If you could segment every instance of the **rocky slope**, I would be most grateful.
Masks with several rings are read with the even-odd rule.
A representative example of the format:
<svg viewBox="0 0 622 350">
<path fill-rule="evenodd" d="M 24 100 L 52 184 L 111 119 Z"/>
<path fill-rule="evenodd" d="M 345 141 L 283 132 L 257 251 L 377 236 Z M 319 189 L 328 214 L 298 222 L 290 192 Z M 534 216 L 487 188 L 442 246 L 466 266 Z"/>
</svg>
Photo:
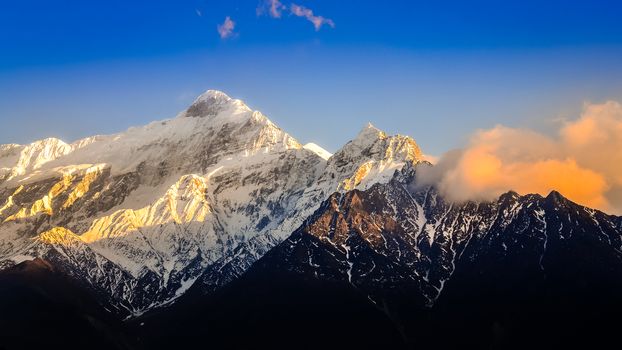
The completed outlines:
<svg viewBox="0 0 622 350">
<path fill-rule="evenodd" d="M 615 329 L 621 325 L 622 304 L 618 296 L 622 289 L 622 229 L 619 218 L 572 203 L 555 191 L 545 197 L 537 195 L 520 195 L 510 192 L 491 202 L 450 203 L 444 200 L 433 187 L 415 187 L 417 166 L 406 165 L 387 183 L 377 183 L 366 189 L 334 194 L 291 236 L 264 255 L 239 279 L 213 300 L 198 297 L 199 293 L 192 289 L 178 307 L 191 309 L 209 305 L 231 305 L 236 302 L 229 296 L 244 293 L 244 299 L 257 300 L 273 306 L 270 312 L 283 313 L 277 324 L 296 324 L 306 322 L 299 313 L 286 311 L 320 308 L 337 303 L 357 309 L 374 306 L 379 313 L 357 317 L 353 312 L 346 322 L 350 325 L 370 324 L 383 325 L 381 314 L 390 318 L 408 348 L 553 348 L 561 346 L 593 346 L 615 340 Z M 245 305 L 245 312 L 257 318 L 255 323 L 245 322 L 243 326 L 268 331 L 276 322 L 268 321 L 260 306 Z M 333 341 L 348 343 L 353 335 L 348 333 L 331 333 Z M 345 289 L 358 295 L 346 301 L 339 299 Z M 295 329 L 293 337 L 304 337 L 306 330 Z M 176 314 L 162 315 L 170 323 Z M 203 318 L 191 318 L 201 328 Z M 192 316 L 191 312 L 177 311 L 185 317 Z M 311 293 L 320 284 L 322 292 Z M 154 325 L 162 321 L 155 316 Z"/>
</svg>

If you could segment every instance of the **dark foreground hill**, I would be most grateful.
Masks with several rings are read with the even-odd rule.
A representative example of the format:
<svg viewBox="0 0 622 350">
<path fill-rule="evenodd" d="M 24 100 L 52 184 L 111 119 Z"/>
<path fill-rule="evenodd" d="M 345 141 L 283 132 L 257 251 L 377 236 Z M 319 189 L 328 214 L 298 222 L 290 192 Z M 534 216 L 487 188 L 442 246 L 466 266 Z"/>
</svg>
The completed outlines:
<svg viewBox="0 0 622 350">
<path fill-rule="evenodd" d="M 0 271 L 0 349 L 76 349 L 80 348 L 97 349 L 129 349 L 133 347 L 125 329 L 125 324 L 99 305 L 97 300 L 86 286 L 82 286 L 58 271 L 49 263 L 39 258 L 32 261 L 26 261 L 6 270 Z"/>
</svg>

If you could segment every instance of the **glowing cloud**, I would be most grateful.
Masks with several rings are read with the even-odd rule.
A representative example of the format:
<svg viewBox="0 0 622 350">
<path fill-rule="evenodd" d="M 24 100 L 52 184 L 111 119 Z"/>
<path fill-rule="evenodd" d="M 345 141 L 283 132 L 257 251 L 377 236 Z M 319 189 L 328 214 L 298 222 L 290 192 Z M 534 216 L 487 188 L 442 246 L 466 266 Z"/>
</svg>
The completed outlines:
<svg viewBox="0 0 622 350">
<path fill-rule="evenodd" d="M 509 190 L 514 190 L 522 194 L 535 193 L 545 195 L 554 190 L 581 204 L 614 213 L 622 213 L 622 106 L 615 101 L 602 104 L 587 104 L 579 119 L 565 123 L 559 131 L 558 137 L 549 137 L 531 130 L 510 128 L 499 126 L 492 129 L 479 131 L 473 136 L 465 149 L 448 152 L 440 158 L 436 166 L 422 169 L 418 184 L 436 184 L 443 194 L 454 201 L 492 199 Z"/>
<path fill-rule="evenodd" d="M 227 39 L 233 36 L 234 34 L 233 30 L 235 29 L 235 22 L 231 20 L 232 19 L 228 16 L 227 16 L 222 24 L 218 25 L 217 28 L 219 34 L 221 39 Z"/>
<path fill-rule="evenodd" d="M 298 5 L 294 4 L 291 4 L 290 9 L 292 14 L 299 17 L 304 17 L 314 25 L 316 31 L 319 31 L 323 25 L 327 25 L 334 29 L 335 26 L 334 22 L 330 19 L 320 16 L 315 16 L 313 11 L 303 6 Z"/>
</svg>

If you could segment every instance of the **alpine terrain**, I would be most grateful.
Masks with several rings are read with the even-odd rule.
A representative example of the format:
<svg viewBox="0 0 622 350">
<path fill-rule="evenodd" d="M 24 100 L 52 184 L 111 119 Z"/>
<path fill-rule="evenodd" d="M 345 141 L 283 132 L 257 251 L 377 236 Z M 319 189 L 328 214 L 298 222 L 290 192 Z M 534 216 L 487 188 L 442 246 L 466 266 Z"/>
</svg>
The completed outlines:
<svg viewBox="0 0 622 350">
<path fill-rule="evenodd" d="M 451 202 L 434 186 L 417 184 L 418 170 L 431 166 L 412 137 L 389 135 L 367 124 L 356 137 L 332 155 L 316 144 L 302 145 L 260 113 L 221 92 L 209 90 L 173 119 L 155 122 L 114 135 L 88 137 L 70 144 L 57 139 L 44 139 L 28 145 L 0 145 L 0 348 L 14 349 L 47 346 L 134 349 L 207 347 L 212 348 L 476 348 L 555 348 L 561 346 L 597 346 L 616 339 L 622 317 L 622 219 L 571 202 L 555 191 L 546 196 L 509 192 L 492 201 Z"/>
</svg>

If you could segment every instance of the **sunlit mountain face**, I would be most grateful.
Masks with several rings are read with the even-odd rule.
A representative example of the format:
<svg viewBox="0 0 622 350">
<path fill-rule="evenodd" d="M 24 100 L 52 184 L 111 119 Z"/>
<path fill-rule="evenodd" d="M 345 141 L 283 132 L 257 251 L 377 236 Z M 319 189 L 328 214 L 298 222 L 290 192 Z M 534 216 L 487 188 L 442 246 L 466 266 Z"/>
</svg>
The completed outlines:
<svg viewBox="0 0 622 350">
<path fill-rule="evenodd" d="M 405 347 L 506 347 L 544 345 L 579 344 L 616 325 L 622 279 L 622 218 L 571 201 L 558 191 L 543 194 L 510 191 L 480 199 L 460 198 L 446 182 L 461 176 L 488 181 L 491 169 L 470 157 L 471 148 L 458 155 L 459 168 L 470 158 L 472 167 L 462 176 L 448 154 L 432 165 L 412 138 L 399 135 L 391 136 L 369 124 L 334 154 L 315 144 L 303 145 L 259 112 L 219 91 L 209 90 L 176 117 L 111 135 L 90 137 L 71 143 L 49 138 L 31 144 L 2 146 L 3 173 L 0 196 L 0 279 L 2 283 L 2 338 L 9 348 L 42 346 L 46 341 L 27 337 L 24 330 L 43 331 L 50 344 L 112 348 L 163 348 L 200 345 L 206 336 L 214 347 L 289 347 L 292 341 L 309 336 L 309 328 L 324 327 L 330 330 L 307 341 L 309 346 Z M 74 339 L 58 336 L 59 323 L 83 333 Z M 581 177 L 561 173 L 559 178 L 581 181 Z M 536 184 L 551 177 L 533 175 Z M 611 338 L 600 335 L 596 343 Z M 465 182 L 462 191 L 473 191 Z"/>
<path fill-rule="evenodd" d="M 9 154 L 5 159 L 15 162 L 15 166 L 7 169 L 3 182 L 2 237 L 2 266 L 6 267 L 35 258 L 54 260 L 67 267 L 68 272 L 105 295 L 112 309 L 125 317 L 137 316 L 149 310 L 171 303 L 188 289 L 206 269 L 239 259 L 230 272 L 217 274 L 211 282 L 217 286 L 239 275 L 261 255 L 285 238 L 333 192 L 368 187 L 377 182 L 387 182 L 403 164 L 422 162 L 422 154 L 414 140 L 403 136 L 389 136 L 370 125 L 365 126 L 358 136 L 333 156 L 318 146 L 303 146 L 261 114 L 217 91 L 208 91 L 177 117 L 114 135 L 89 138 L 68 145 L 59 140 L 48 139 L 25 146 L 14 146 L 20 151 Z"/>
</svg>

